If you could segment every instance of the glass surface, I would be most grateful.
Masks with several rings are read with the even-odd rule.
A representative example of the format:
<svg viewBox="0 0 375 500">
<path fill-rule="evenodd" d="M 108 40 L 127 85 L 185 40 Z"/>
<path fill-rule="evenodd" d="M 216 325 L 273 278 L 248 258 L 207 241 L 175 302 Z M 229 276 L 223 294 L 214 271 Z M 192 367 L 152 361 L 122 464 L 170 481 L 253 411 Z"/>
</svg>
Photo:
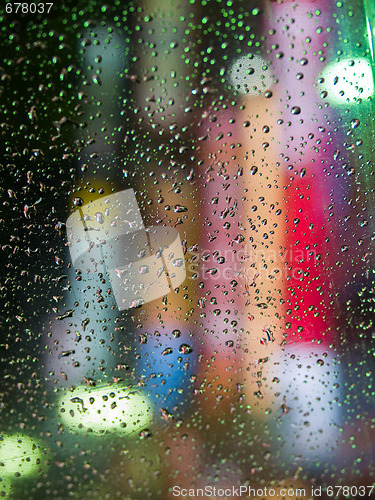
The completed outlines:
<svg viewBox="0 0 375 500">
<path fill-rule="evenodd" d="M 1 211 L 1 263 L 0 496 L 11 500 L 227 498 L 372 498 L 375 471 L 374 334 L 374 44 L 375 8 L 372 1 L 346 0 L 183 0 L 84 2 L 62 1 L 58 3 L 4 3 L 1 8 Z"/>
</svg>

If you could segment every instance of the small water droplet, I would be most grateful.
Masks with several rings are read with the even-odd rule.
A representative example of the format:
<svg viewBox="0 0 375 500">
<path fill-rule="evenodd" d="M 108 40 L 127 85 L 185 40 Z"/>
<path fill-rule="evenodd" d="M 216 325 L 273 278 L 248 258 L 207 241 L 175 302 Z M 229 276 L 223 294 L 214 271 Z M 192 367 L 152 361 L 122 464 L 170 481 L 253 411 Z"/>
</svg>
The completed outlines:
<svg viewBox="0 0 375 500">
<path fill-rule="evenodd" d="M 206 274 L 213 275 L 215 275 L 217 273 L 217 269 L 215 268 L 210 268 L 212 269 L 208 269 L 206 272 Z"/>
<path fill-rule="evenodd" d="M 97 212 L 95 215 L 95 218 L 98 223 L 103 224 L 105 220 L 104 216 L 101 212 Z"/>
<path fill-rule="evenodd" d="M 73 205 L 78 206 L 82 206 L 84 204 L 83 199 L 79 197 L 75 197 L 73 201 Z"/>
<path fill-rule="evenodd" d="M 139 273 L 142 274 L 147 274 L 149 271 L 149 266 L 143 265 L 145 266 L 140 266 L 139 269 Z"/>
<path fill-rule="evenodd" d="M 140 258 L 144 258 L 147 254 L 147 253 L 146 249 L 144 249 L 140 250 L 137 254 L 137 257 Z"/>
<path fill-rule="evenodd" d="M 193 349 L 190 345 L 186 344 L 181 344 L 179 348 L 179 352 L 183 354 L 188 354 L 192 352 L 193 350 Z"/>
</svg>

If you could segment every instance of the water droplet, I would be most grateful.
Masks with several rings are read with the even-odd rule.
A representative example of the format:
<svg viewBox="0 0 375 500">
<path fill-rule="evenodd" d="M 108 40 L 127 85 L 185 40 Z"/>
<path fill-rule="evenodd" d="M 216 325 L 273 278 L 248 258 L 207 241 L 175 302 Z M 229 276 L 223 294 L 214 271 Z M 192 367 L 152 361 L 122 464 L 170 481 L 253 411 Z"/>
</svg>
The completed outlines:
<svg viewBox="0 0 375 500">
<path fill-rule="evenodd" d="M 217 269 L 215 268 L 211 268 L 207 270 L 206 273 L 207 274 L 211 275 L 215 275 L 217 273 Z"/>
<path fill-rule="evenodd" d="M 193 349 L 190 345 L 186 344 L 181 344 L 179 348 L 179 352 L 183 354 L 188 354 L 192 352 L 193 350 Z"/>
<path fill-rule="evenodd" d="M 360 124 L 360 120 L 358 119 L 355 119 L 351 120 L 351 128 L 353 129 L 357 128 Z"/>
<path fill-rule="evenodd" d="M 151 437 L 152 435 L 151 431 L 149 429 L 145 429 L 141 431 L 140 431 L 139 435 L 140 439 L 144 440 L 145 439 Z"/>
<path fill-rule="evenodd" d="M 145 266 L 140 266 L 139 269 L 139 273 L 142 274 L 147 274 L 149 271 L 149 266 L 143 265 Z"/>
<path fill-rule="evenodd" d="M 301 113 L 301 108 L 297 106 L 295 106 L 291 108 L 291 112 L 293 115 L 297 115 Z"/>
<path fill-rule="evenodd" d="M 74 313 L 74 311 L 75 310 L 71 309 L 60 315 L 56 316 L 57 321 L 58 320 L 62 320 L 69 317 L 72 317 Z"/>
<path fill-rule="evenodd" d="M 182 258 L 178 258 L 173 260 L 172 265 L 176 267 L 180 267 L 183 266 L 184 263 Z"/>
<path fill-rule="evenodd" d="M 136 308 L 142 306 L 144 303 L 145 302 L 143 298 L 138 298 L 134 300 L 133 300 L 130 305 L 130 308 Z"/>
<path fill-rule="evenodd" d="M 105 220 L 104 216 L 101 212 L 97 212 L 95 215 L 95 218 L 98 223 L 103 224 Z"/>
<path fill-rule="evenodd" d="M 175 205 L 174 210 L 174 212 L 179 213 L 183 212 L 187 212 L 188 210 L 188 208 L 184 206 L 180 205 Z"/>
<path fill-rule="evenodd" d="M 79 197 L 75 197 L 73 201 L 73 205 L 78 206 L 82 206 L 84 204 L 83 199 Z"/>
<path fill-rule="evenodd" d="M 163 265 L 157 272 L 156 276 L 157 280 L 163 273 L 165 268 L 164 267 Z"/>
</svg>

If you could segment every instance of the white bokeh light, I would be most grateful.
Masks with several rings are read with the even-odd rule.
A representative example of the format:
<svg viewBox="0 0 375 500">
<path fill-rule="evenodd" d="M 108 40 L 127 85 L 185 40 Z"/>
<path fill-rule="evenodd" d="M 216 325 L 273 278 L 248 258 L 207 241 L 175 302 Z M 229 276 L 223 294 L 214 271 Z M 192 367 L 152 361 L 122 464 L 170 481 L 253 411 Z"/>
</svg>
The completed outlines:
<svg viewBox="0 0 375 500">
<path fill-rule="evenodd" d="M 274 77 L 272 73 L 272 69 L 269 63 L 259 55 L 253 54 L 238 57 L 232 64 L 229 71 L 230 82 L 234 90 L 242 94 L 251 95 L 253 96 L 258 95 L 272 87 L 274 81 Z"/>
<path fill-rule="evenodd" d="M 322 97 L 324 97 L 333 104 L 354 104 L 361 100 L 366 100 L 374 94 L 374 85 L 372 69 L 370 61 L 363 58 L 345 58 L 340 61 L 329 64 L 325 68 L 321 73 L 318 80 L 318 87 Z"/>
</svg>

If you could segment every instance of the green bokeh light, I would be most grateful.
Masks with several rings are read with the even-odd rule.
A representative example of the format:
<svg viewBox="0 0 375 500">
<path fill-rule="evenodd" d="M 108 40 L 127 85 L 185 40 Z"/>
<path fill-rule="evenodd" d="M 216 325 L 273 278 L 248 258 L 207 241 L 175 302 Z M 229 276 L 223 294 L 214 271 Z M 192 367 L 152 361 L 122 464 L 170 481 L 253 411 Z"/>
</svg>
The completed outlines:
<svg viewBox="0 0 375 500">
<path fill-rule="evenodd" d="M 34 438 L 20 434 L 14 434 L 10 435 L 4 435 L 0 436 L 0 477 L 28 477 L 37 473 L 42 469 L 45 464 L 46 452 L 41 442 Z"/>
<path fill-rule="evenodd" d="M 62 421 L 72 432 L 91 432 L 101 434 L 108 432 L 120 433 L 122 435 L 129 435 L 141 431 L 152 421 L 152 414 L 151 405 L 147 397 L 138 390 L 133 389 L 105 386 L 91 388 L 79 387 L 72 391 L 66 392 L 59 398 L 59 412 Z"/>
</svg>

